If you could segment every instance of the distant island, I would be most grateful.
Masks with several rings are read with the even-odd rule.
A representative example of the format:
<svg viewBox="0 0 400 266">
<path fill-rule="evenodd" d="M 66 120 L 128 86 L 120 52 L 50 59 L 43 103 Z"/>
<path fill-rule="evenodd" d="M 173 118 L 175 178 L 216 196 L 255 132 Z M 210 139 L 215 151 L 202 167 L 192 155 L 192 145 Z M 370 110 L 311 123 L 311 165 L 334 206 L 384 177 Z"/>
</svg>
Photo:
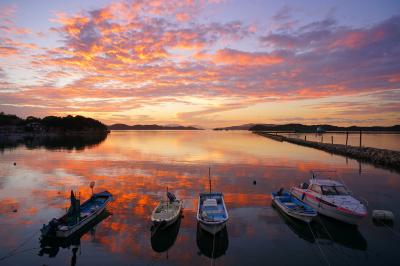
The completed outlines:
<svg viewBox="0 0 400 266">
<path fill-rule="evenodd" d="M 73 116 L 69 115 L 64 117 L 51 116 L 47 116 L 43 118 L 40 118 L 29 116 L 25 119 L 19 117 L 15 115 L 7 114 L 0 112 L 0 135 L 47 135 L 45 136 L 54 135 L 67 135 L 96 134 L 105 134 L 109 133 L 107 126 L 99 121 L 94 119 L 81 116 Z"/>
<path fill-rule="evenodd" d="M 360 131 L 383 132 L 400 132 L 400 125 L 388 126 L 389 127 L 377 126 L 373 126 L 365 127 L 355 126 L 343 127 L 330 125 L 324 124 L 326 125 L 314 125 L 292 124 L 286 124 L 282 125 L 255 125 L 248 130 L 253 131 L 271 131 L 275 132 L 277 131 L 290 132 L 307 133 L 311 133 L 320 132 L 318 133 L 337 131 L 344 131 L 348 132 L 355 131 Z"/>
<path fill-rule="evenodd" d="M 400 132 L 400 125 L 388 126 L 389 127 L 377 126 L 364 127 L 356 126 L 342 127 L 338 126 L 323 124 L 325 125 L 307 125 L 292 123 L 290 124 L 277 125 L 275 124 L 247 124 L 236 126 L 214 128 L 214 130 L 238 130 L 261 131 L 284 132 L 312 133 L 319 132 L 319 133 L 337 131 L 344 131 L 348 132 L 357 131 L 386 132 Z"/>
<path fill-rule="evenodd" d="M 151 125 L 134 125 L 130 126 L 125 124 L 115 124 L 108 126 L 109 131 L 110 130 L 201 130 L 203 129 L 191 126 L 182 126 L 178 125 L 170 126 L 163 126 L 155 124 Z"/>
<path fill-rule="evenodd" d="M 248 123 L 250 124 L 245 124 L 237 126 L 221 127 L 212 129 L 217 131 L 224 130 L 248 130 L 253 127 L 260 124 Z M 261 125 L 273 126 L 275 125 L 269 124 L 263 124 Z"/>
</svg>

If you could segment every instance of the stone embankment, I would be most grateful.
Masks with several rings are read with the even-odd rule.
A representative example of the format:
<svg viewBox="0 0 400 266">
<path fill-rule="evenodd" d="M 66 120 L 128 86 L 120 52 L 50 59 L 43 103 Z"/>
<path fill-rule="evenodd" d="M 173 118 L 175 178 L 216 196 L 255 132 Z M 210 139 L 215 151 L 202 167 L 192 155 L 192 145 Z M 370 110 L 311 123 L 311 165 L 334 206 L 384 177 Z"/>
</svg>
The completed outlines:
<svg viewBox="0 0 400 266">
<path fill-rule="evenodd" d="M 369 147 L 362 147 L 348 146 L 341 144 L 333 144 L 311 141 L 295 138 L 286 137 L 281 135 L 275 135 L 270 133 L 264 132 L 253 132 L 253 133 L 278 141 L 284 141 L 295 144 L 314 148 L 328 152 L 334 154 L 342 155 L 351 158 L 370 163 L 376 166 L 400 172 L 400 151 L 396 151 Z"/>
</svg>

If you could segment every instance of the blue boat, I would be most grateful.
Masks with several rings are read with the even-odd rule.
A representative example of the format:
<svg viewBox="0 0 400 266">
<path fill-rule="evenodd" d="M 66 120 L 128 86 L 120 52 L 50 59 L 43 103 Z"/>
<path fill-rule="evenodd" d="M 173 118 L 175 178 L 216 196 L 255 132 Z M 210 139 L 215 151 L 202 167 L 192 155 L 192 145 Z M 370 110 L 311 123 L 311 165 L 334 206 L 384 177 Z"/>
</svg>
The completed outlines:
<svg viewBox="0 0 400 266">
<path fill-rule="evenodd" d="M 311 207 L 294 197 L 289 193 L 285 192 L 281 189 L 279 192 L 275 192 L 271 193 L 273 202 L 280 209 L 286 214 L 291 217 L 295 218 L 307 223 L 311 222 L 313 218 L 317 216 L 317 212 Z"/>
<path fill-rule="evenodd" d="M 41 232 L 42 237 L 53 237 L 66 238 L 70 236 L 76 232 L 87 224 L 99 215 L 104 210 L 106 206 L 112 199 L 112 194 L 107 191 L 92 194 L 91 198 L 86 201 L 80 206 L 80 200 L 75 197 L 73 191 L 71 191 L 70 202 L 71 200 L 71 205 L 66 214 L 59 218 L 53 218 L 47 225 L 43 225 Z"/>
<path fill-rule="evenodd" d="M 224 228 L 229 218 L 227 210 L 225 204 L 223 194 L 219 192 L 214 192 L 210 193 L 199 193 L 199 199 L 197 215 L 197 219 L 199 223 L 201 228 L 214 235 L 220 231 Z"/>
</svg>

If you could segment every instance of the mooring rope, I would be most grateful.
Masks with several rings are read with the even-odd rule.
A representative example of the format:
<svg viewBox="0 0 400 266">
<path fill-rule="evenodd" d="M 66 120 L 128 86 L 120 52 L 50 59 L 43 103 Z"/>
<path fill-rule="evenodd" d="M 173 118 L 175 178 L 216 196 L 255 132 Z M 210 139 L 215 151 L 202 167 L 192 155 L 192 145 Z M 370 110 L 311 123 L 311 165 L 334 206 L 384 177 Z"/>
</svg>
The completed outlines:
<svg viewBox="0 0 400 266">
<path fill-rule="evenodd" d="M 343 254 L 347 257 L 348 256 L 341 247 L 340 245 L 337 245 L 334 239 L 328 230 L 321 218 L 322 217 L 317 217 L 317 218 L 322 226 L 324 230 L 327 234 L 329 238 L 333 244 L 333 245 L 335 248 L 335 250 L 337 250 Z M 346 260 L 346 264 L 349 265 L 349 264 Z"/>
<path fill-rule="evenodd" d="M 215 265 L 214 260 L 215 243 L 215 239 L 216 235 L 215 233 L 213 236 L 213 244 L 212 248 L 211 261 L 211 265 Z"/>
<path fill-rule="evenodd" d="M 18 254 L 17 250 L 24 246 L 27 243 L 39 232 L 41 231 L 39 230 L 36 231 L 26 239 L 23 241 L 16 247 L 7 254 L 1 257 L 0 260 L 1 261 L 2 261 L 15 255 Z"/>
<path fill-rule="evenodd" d="M 320 246 L 318 241 L 314 234 L 314 233 L 311 227 L 310 223 L 307 223 L 309 228 L 318 247 L 322 255 L 322 256 L 327 264 L 328 265 L 330 266 L 331 265 L 325 254 L 322 249 L 321 246 Z"/>
<path fill-rule="evenodd" d="M 394 234 L 395 236 L 400 238 L 400 233 L 394 230 L 389 226 L 382 221 L 377 220 L 379 221 L 378 222 L 384 226 Z"/>
</svg>

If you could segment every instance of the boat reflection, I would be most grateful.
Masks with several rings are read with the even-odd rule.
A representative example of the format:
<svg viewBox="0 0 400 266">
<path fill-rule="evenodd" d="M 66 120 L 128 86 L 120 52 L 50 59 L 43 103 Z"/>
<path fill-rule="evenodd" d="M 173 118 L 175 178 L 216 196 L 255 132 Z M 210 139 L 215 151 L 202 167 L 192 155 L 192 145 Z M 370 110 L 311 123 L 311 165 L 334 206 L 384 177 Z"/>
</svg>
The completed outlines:
<svg viewBox="0 0 400 266">
<path fill-rule="evenodd" d="M 105 210 L 94 219 L 71 236 L 67 238 L 40 238 L 40 250 L 38 254 L 40 256 L 48 255 L 50 257 L 56 257 L 61 247 L 62 248 L 68 248 L 72 247 L 72 251 L 73 255 L 71 265 L 75 265 L 76 261 L 76 254 L 80 245 L 81 241 L 81 237 L 90 231 L 90 233 L 93 237 L 95 234 L 95 226 L 104 220 L 112 214 L 109 211 Z"/>
<path fill-rule="evenodd" d="M 206 231 L 202 229 L 198 222 L 197 227 L 197 245 L 200 251 L 200 253 L 212 259 L 218 258 L 225 254 L 227 250 L 229 245 L 229 241 L 227 227 L 225 226 L 221 231 L 214 235 L 212 235 Z"/>
<path fill-rule="evenodd" d="M 179 218 L 176 222 L 164 229 L 159 229 L 152 232 L 151 241 L 151 246 L 154 251 L 159 253 L 168 252 L 169 249 L 173 246 L 177 238 L 179 231 L 181 222 L 181 218 Z M 167 254 L 167 259 L 168 257 L 168 253 Z"/>
<path fill-rule="evenodd" d="M 276 211 L 290 229 L 300 238 L 312 243 L 316 241 L 326 240 L 331 241 L 339 245 L 352 249 L 366 251 L 368 245 L 366 240 L 359 231 L 357 227 L 337 221 L 331 218 L 319 215 L 308 225 L 305 223 L 292 218 L 288 216 L 278 209 L 274 207 Z"/>
</svg>

